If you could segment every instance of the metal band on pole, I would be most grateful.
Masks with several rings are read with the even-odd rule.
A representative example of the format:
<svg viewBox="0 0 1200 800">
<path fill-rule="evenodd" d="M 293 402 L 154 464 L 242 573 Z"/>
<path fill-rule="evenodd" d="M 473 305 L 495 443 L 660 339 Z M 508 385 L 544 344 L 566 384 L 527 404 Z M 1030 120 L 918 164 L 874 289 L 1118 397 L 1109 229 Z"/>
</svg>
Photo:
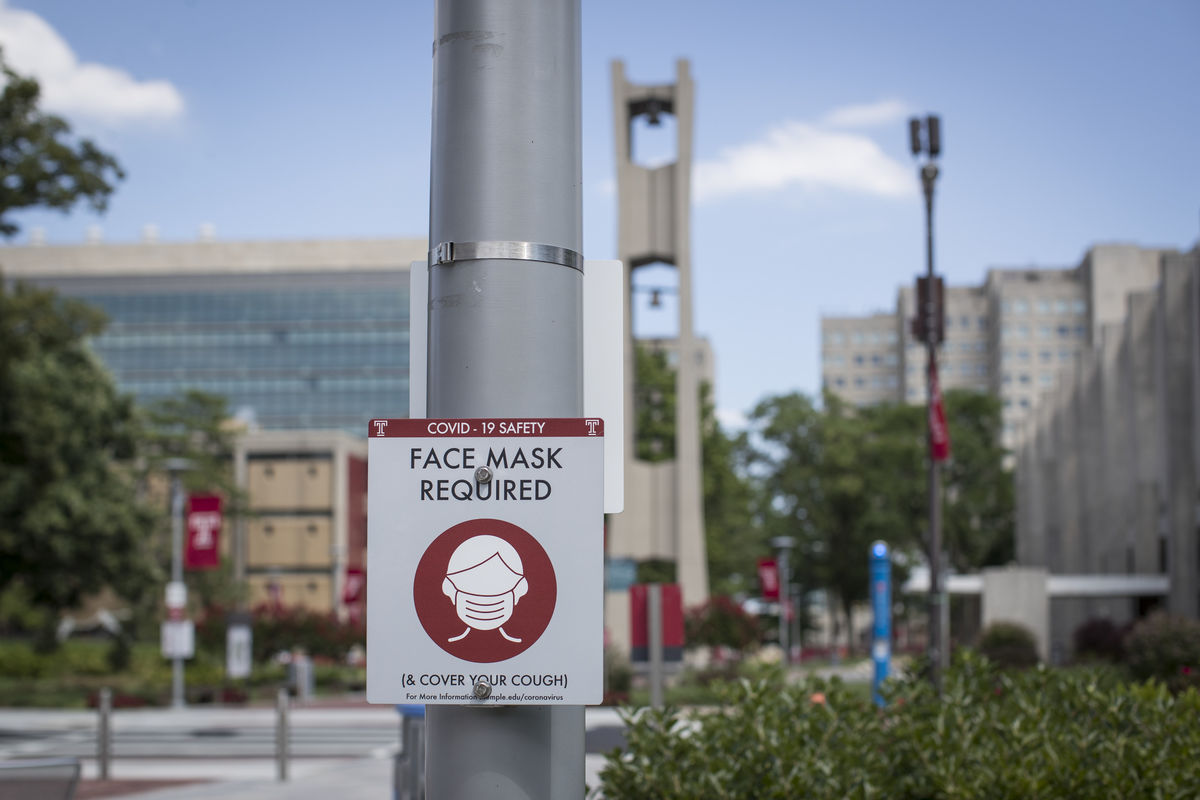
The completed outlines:
<svg viewBox="0 0 1200 800">
<path fill-rule="evenodd" d="M 582 254 L 570 249 L 541 243 L 511 241 L 486 241 L 482 242 L 442 242 L 429 252 L 429 262 L 431 266 L 474 260 L 508 260 L 533 261 L 561 265 L 583 272 L 584 258 Z"/>
</svg>

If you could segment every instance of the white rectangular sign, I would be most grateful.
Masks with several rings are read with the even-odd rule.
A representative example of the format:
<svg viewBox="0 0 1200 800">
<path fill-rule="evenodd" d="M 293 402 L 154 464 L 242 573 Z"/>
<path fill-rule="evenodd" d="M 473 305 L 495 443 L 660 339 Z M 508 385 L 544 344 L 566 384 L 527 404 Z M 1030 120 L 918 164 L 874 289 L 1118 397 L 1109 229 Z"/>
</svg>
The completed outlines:
<svg viewBox="0 0 1200 800">
<path fill-rule="evenodd" d="M 194 657 L 194 623 L 190 619 L 162 621 L 160 629 L 160 643 L 163 656 L 170 659 L 178 658 L 189 659 Z"/>
<path fill-rule="evenodd" d="M 380 419 L 370 422 L 368 465 L 367 699 L 375 703 L 479 705 L 596 704 L 602 700 L 604 424 L 601 419 Z"/>
</svg>

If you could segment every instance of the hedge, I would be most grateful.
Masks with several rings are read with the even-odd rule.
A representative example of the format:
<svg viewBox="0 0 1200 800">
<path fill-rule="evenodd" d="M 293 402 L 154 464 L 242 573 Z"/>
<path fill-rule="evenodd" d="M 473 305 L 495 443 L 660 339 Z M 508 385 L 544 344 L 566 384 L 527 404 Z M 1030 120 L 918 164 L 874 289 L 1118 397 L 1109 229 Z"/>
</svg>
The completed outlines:
<svg viewBox="0 0 1200 800">
<path fill-rule="evenodd" d="M 686 714 L 672 708 L 628 713 L 627 746 L 608 755 L 599 788 L 608 800 L 627 798 L 887 798 L 891 800 L 949 800 L 987 798 L 1200 798 L 1200 693 L 1192 690 L 1174 695 L 1160 683 L 1124 684 L 1111 671 L 1034 669 L 1005 672 L 984 657 L 967 652 L 944 675 L 944 695 L 938 700 L 925 682 L 913 678 L 889 682 L 884 688 L 887 706 L 877 710 L 868 698 L 836 680 L 787 685 L 781 680 L 744 680 L 724 686 L 719 708 Z"/>
</svg>

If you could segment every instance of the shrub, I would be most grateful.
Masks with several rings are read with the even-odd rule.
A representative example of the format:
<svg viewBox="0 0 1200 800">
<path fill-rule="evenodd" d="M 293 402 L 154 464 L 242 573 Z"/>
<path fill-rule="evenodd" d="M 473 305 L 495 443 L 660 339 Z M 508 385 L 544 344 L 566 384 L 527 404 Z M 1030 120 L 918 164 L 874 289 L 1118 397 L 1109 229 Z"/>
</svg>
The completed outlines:
<svg viewBox="0 0 1200 800">
<path fill-rule="evenodd" d="M 990 660 L 1002 667 L 1011 668 L 1024 668 L 1036 665 L 1039 661 L 1035 636 L 1025 627 L 1015 622 L 995 622 L 988 626 L 980 635 L 979 651 Z"/>
<path fill-rule="evenodd" d="M 688 610 L 685 615 L 685 641 L 689 647 L 696 646 L 726 647 L 741 652 L 757 645 L 760 634 L 757 619 L 745 611 L 727 596 L 716 596 L 701 605 Z"/>
<path fill-rule="evenodd" d="M 1190 687 L 1200 688 L 1200 621 L 1156 613 L 1138 622 L 1130 632 L 1125 642 L 1126 659 L 1132 675 L 1139 680 L 1158 679 L 1175 692 Z"/>
<path fill-rule="evenodd" d="M 945 673 L 943 696 L 936 697 L 926 682 L 915 679 L 892 680 L 883 689 L 889 705 L 877 710 L 867 695 L 839 682 L 811 678 L 798 685 L 776 680 L 744 680 L 722 687 L 721 708 L 684 714 L 672 709 L 627 713 L 627 745 L 607 757 L 599 787 L 607 798 L 899 798 L 991 798 L 1068 797 L 1080 800 L 1117 797 L 1200 797 L 1200 727 L 1200 693 L 1192 691 L 1173 696 L 1161 685 L 1125 685 L 1087 669 L 1054 672 L 1044 667 L 1007 672 L 981 657 L 965 651 Z"/>
<path fill-rule="evenodd" d="M 252 610 L 253 655 L 256 662 L 265 661 L 279 652 L 302 648 L 312 657 L 342 662 L 353 645 L 365 646 L 365 623 L 341 622 L 335 614 L 313 611 L 299 607 L 290 608 L 261 605 Z M 210 608 L 197 624 L 196 633 L 198 649 L 217 654 L 224 653 L 228 614 L 221 608 Z"/>
<path fill-rule="evenodd" d="M 1100 660 L 1114 662 L 1120 662 L 1124 657 L 1123 641 L 1126 631 L 1107 618 L 1092 618 L 1081 624 L 1073 633 L 1074 656 L 1079 660 Z"/>
</svg>

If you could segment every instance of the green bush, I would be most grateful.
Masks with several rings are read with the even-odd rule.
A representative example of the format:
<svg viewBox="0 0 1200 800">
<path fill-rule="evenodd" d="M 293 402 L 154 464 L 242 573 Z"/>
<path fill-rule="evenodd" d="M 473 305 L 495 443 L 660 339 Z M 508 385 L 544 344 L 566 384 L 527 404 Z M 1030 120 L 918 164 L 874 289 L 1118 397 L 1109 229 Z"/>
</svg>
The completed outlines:
<svg viewBox="0 0 1200 800">
<path fill-rule="evenodd" d="M 979 651 L 990 660 L 1003 667 L 1012 668 L 1024 668 L 1036 665 L 1039 661 L 1035 636 L 1026 628 L 1015 622 L 995 622 L 988 626 L 980 635 Z"/>
<path fill-rule="evenodd" d="M 1192 691 L 1173 696 L 1161 684 L 1126 685 L 1088 669 L 1005 671 L 980 656 L 965 651 L 944 675 L 944 695 L 938 699 L 926 683 L 914 678 L 889 682 L 883 689 L 889 704 L 878 710 L 867 695 L 841 683 L 812 679 L 792 686 L 777 680 L 741 681 L 723 687 L 720 708 L 685 715 L 673 709 L 627 713 L 627 746 L 609 755 L 601 774 L 601 792 L 611 800 L 635 798 L 802 798 L 969 799 L 1161 797 L 1182 799 L 1200 796 L 1200 727 L 1200 693 Z"/>
<path fill-rule="evenodd" d="M 23 642 L 5 642 L 0 645 L 0 678 L 27 679 L 40 677 L 45 671 L 44 657 L 34 652 L 32 646 Z"/>
<path fill-rule="evenodd" d="M 1124 658 L 1123 640 L 1126 633 L 1111 620 L 1106 618 L 1091 618 L 1080 625 L 1073 633 L 1074 659 L 1085 661 L 1092 660 L 1119 662 Z"/>
<path fill-rule="evenodd" d="M 341 662 L 354 645 L 365 646 L 365 624 L 340 621 L 334 614 L 314 611 L 299 607 L 290 608 L 261 605 L 252 611 L 253 656 L 256 662 L 266 661 L 280 652 L 301 648 L 310 656 Z M 196 625 L 197 649 L 223 654 L 225 650 L 227 623 L 227 612 L 219 608 L 209 608 Z"/>
<path fill-rule="evenodd" d="M 757 619 L 745 611 L 727 596 L 715 596 L 703 604 L 687 610 L 685 617 L 685 641 L 688 647 L 699 646 L 725 647 L 741 653 L 758 645 L 760 632 Z"/>
<path fill-rule="evenodd" d="M 1133 627 L 1125 641 L 1126 661 L 1133 676 L 1139 680 L 1158 679 L 1175 692 L 1190 687 L 1200 688 L 1200 621 L 1156 613 L 1142 620 Z"/>
</svg>

